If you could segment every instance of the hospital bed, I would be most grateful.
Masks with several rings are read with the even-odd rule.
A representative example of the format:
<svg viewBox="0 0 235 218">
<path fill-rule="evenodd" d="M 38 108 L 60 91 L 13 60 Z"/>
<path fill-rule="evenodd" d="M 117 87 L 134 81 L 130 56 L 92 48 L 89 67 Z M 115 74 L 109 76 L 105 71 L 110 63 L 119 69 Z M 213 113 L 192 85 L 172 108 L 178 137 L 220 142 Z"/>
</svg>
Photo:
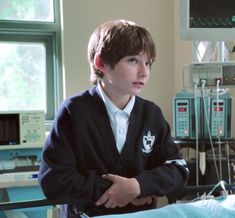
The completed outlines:
<svg viewBox="0 0 235 218">
<path fill-rule="evenodd" d="M 176 197 L 179 193 L 180 195 L 194 192 L 201 194 L 205 192 L 209 192 L 208 194 L 200 199 L 200 198 L 193 202 L 185 203 L 173 203 L 163 207 L 146 211 L 116 215 L 112 215 L 98 216 L 93 218 L 163 218 L 203 218 L 235 218 L 235 195 L 230 192 L 235 192 L 235 184 L 231 184 L 229 185 L 224 185 L 224 188 L 219 186 L 211 185 L 207 185 L 196 187 L 187 187 L 177 193 L 176 193 Z M 22 202 L 0 203 L 0 212 L 5 211 L 23 208 L 39 207 L 44 206 L 48 206 L 50 205 L 55 206 L 61 204 L 67 203 L 69 202 L 55 201 L 47 199 L 39 199 L 41 200 L 26 201 Z M 207 199 L 210 194 L 210 190 L 213 190 L 213 192 L 223 192 L 225 195 Z M 83 217 L 89 217 L 84 214 Z M 226 192 L 223 190 L 226 189 Z"/>
</svg>

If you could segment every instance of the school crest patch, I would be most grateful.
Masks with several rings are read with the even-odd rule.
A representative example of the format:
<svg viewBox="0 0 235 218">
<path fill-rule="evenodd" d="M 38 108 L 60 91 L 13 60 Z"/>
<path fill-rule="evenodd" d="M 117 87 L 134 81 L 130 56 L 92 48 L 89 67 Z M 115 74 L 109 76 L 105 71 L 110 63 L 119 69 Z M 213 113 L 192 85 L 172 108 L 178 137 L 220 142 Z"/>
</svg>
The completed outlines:
<svg viewBox="0 0 235 218">
<path fill-rule="evenodd" d="M 153 147 L 155 140 L 156 136 L 154 132 L 148 129 L 148 130 L 145 131 L 142 137 L 142 141 L 141 148 L 142 152 L 146 154 L 150 153 L 153 149 Z"/>
</svg>

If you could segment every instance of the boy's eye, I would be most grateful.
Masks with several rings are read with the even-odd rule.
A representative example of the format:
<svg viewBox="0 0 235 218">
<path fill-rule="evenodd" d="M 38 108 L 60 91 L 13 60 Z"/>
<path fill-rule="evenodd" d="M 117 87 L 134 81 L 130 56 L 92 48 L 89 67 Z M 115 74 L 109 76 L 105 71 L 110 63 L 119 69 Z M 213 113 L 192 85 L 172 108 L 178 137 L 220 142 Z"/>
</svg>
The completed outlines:
<svg viewBox="0 0 235 218">
<path fill-rule="evenodd" d="M 128 61 L 133 63 L 137 63 L 137 59 L 133 57 L 132 57 L 128 59 Z"/>
<path fill-rule="evenodd" d="M 146 67 L 147 66 L 151 67 L 152 62 L 151 61 L 147 61 L 146 63 Z"/>
</svg>

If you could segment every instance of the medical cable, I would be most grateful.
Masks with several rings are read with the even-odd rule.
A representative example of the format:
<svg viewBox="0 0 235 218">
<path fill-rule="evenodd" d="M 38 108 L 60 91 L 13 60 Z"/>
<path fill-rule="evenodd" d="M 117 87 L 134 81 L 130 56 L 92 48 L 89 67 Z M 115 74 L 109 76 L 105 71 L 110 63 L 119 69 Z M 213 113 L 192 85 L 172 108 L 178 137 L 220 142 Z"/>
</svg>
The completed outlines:
<svg viewBox="0 0 235 218">
<path fill-rule="evenodd" d="M 205 193 L 201 196 L 193 199 L 191 202 L 194 202 L 200 200 L 204 200 L 214 198 L 214 196 L 212 194 L 220 185 L 223 191 L 223 195 L 226 196 L 228 196 L 228 191 L 227 191 L 225 186 L 226 184 L 226 182 L 222 180 L 218 182 L 211 190 L 211 191 L 208 192 L 208 194 Z"/>
<path fill-rule="evenodd" d="M 217 136 L 218 140 L 219 154 L 219 163 L 220 177 L 220 181 L 222 178 L 222 159 L 221 144 L 220 133 L 219 120 L 220 122 L 219 115 L 219 90 L 220 80 L 217 80 L 216 91 L 216 108 L 217 114 L 216 112 L 217 126 Z"/>
<path fill-rule="evenodd" d="M 196 136 L 195 134 L 196 142 L 196 186 L 200 185 L 199 184 L 199 143 L 198 134 L 199 136 L 198 131 L 198 119 L 197 102 L 197 83 L 195 83 L 194 86 L 194 105 L 195 109 L 194 107 L 195 113 L 195 132 Z"/>
<path fill-rule="evenodd" d="M 218 181 L 220 181 L 220 177 L 218 172 L 218 168 L 217 167 L 215 154 L 214 147 L 212 140 L 211 132 L 210 131 L 209 124 L 208 111 L 206 110 L 207 106 L 206 108 L 205 96 L 205 93 L 204 93 L 206 81 L 204 80 L 202 80 L 202 88 L 201 86 L 202 96 L 203 101 L 205 116 L 207 129 L 208 131 L 209 139 L 212 151 L 214 164 L 217 177 Z"/>
<path fill-rule="evenodd" d="M 230 185 L 232 183 L 231 179 L 231 175 L 230 160 L 230 154 L 228 141 L 226 141 L 226 147 L 227 161 L 228 175 L 228 181 Z M 231 193 L 232 195 L 232 190 Z"/>
</svg>

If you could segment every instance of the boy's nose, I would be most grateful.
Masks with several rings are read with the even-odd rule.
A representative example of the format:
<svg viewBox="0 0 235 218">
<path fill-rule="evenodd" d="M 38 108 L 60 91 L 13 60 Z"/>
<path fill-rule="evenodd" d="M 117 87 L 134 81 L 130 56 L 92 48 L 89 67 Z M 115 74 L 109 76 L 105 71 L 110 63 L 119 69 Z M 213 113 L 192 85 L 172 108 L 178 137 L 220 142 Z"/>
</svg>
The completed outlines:
<svg viewBox="0 0 235 218">
<path fill-rule="evenodd" d="M 148 65 L 147 65 L 144 63 L 140 65 L 139 70 L 139 76 L 144 77 L 148 76 L 149 72 L 149 68 Z"/>
</svg>

